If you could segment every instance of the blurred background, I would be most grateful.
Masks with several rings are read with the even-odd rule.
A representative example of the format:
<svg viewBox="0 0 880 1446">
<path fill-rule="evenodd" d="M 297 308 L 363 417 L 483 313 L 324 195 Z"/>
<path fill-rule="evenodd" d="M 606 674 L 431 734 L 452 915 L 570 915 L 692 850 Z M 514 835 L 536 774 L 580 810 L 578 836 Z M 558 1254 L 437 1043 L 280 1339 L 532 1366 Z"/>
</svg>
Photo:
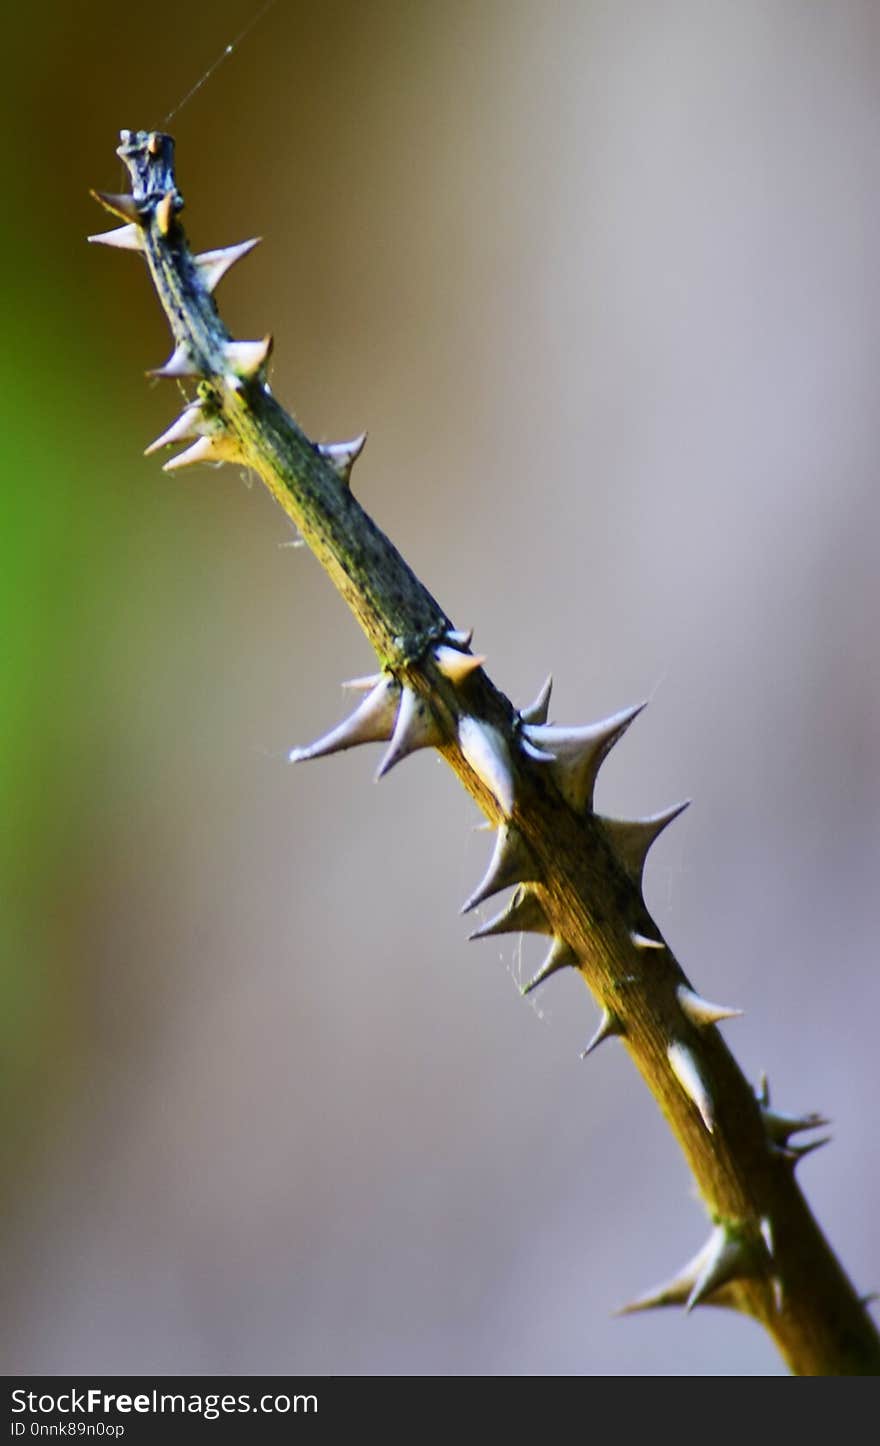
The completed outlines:
<svg viewBox="0 0 880 1446">
<path fill-rule="evenodd" d="M 180 410 L 175 388 L 143 377 L 168 354 L 167 330 L 138 258 L 84 244 L 109 224 L 86 190 L 122 188 L 118 129 L 157 127 L 259 7 L 233 0 L 177 8 L 171 24 L 101 0 L 79 8 L 52 1 L 6 14 L 5 345 L 2 350 L 3 813 L 2 1366 L 6 1372 L 777 1374 L 783 1367 L 757 1326 L 721 1312 L 614 1320 L 612 1310 L 681 1266 L 708 1233 L 682 1158 L 621 1047 L 579 1061 L 597 1012 L 577 978 L 554 979 L 532 1004 L 515 987 L 541 957 L 534 941 L 469 944 L 459 911 L 490 851 L 473 806 L 434 755 L 420 755 L 374 787 L 370 751 L 291 769 L 285 755 L 342 717 L 341 679 L 370 670 L 371 654 L 332 588 L 264 492 L 233 468 L 167 475 L 140 451 Z M 219 304 L 236 336 L 276 335 L 273 386 L 315 440 L 370 432 L 355 491 L 460 626 L 473 626 L 495 682 L 524 705 L 552 670 L 556 721 L 583 723 L 649 695 L 652 704 L 603 771 L 598 806 L 631 817 L 691 796 L 696 804 L 654 850 L 646 887 L 655 916 L 699 989 L 747 1010 L 726 1035 L 750 1078 L 767 1069 L 779 1107 L 830 1114 L 836 1139 L 799 1172 L 813 1207 L 860 1290 L 879 1286 L 876 1021 L 880 1010 L 875 904 L 880 856 L 880 672 L 877 661 L 880 11 L 872 4 L 795 1 L 278 3 L 172 121 L 189 236 L 202 250 L 261 234 L 265 244 L 222 284 Z"/>
</svg>

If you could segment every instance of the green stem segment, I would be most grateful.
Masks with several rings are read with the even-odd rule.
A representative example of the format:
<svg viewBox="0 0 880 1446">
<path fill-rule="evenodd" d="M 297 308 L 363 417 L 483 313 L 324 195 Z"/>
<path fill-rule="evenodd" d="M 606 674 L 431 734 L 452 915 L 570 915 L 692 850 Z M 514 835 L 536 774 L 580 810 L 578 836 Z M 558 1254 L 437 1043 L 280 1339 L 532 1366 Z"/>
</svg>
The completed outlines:
<svg viewBox="0 0 880 1446">
<path fill-rule="evenodd" d="M 352 610 L 386 670 L 429 708 L 441 752 L 493 824 L 515 832 L 532 863 L 529 885 L 566 962 L 574 963 L 625 1044 L 684 1151 L 715 1229 L 704 1259 L 652 1303 L 724 1304 L 754 1316 L 769 1332 L 792 1371 L 799 1374 L 880 1374 L 880 1336 L 813 1217 L 795 1179 L 794 1131 L 760 1103 L 713 1024 L 688 1003 L 688 982 L 645 907 L 639 875 L 618 843 L 623 836 L 585 805 L 574 808 L 557 774 L 525 747 L 521 717 L 480 667 L 453 681 L 437 663 L 436 644 L 451 633 L 450 620 L 353 495 L 331 460 L 305 436 L 268 390 L 263 365 L 236 365 L 237 354 L 179 223 L 172 139 L 159 133 L 123 132 L 119 152 L 132 175 L 132 198 L 109 198 L 134 230 L 174 336 L 176 365 L 165 374 L 192 376 L 201 410 L 228 454 L 255 470 L 299 530 Z M 466 719 L 503 741 L 513 801 L 505 803 L 464 744 Z"/>
</svg>

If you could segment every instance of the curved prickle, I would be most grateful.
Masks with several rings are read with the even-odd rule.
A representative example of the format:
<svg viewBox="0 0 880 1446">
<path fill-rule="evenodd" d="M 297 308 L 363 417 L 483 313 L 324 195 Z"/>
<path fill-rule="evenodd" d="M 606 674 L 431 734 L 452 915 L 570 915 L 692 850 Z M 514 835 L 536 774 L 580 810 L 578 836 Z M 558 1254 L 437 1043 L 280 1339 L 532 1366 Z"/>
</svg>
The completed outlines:
<svg viewBox="0 0 880 1446">
<path fill-rule="evenodd" d="M 498 830 L 492 856 L 487 871 L 477 888 L 461 908 L 462 914 L 468 913 L 497 892 L 513 885 L 537 882 L 539 877 L 538 865 L 530 848 L 517 828 L 510 823 L 503 823 Z"/>
<path fill-rule="evenodd" d="M 169 472 L 197 463 L 244 462 L 244 458 L 235 439 L 226 433 L 218 430 L 202 436 L 183 452 L 163 464 L 163 470 Z"/>
<path fill-rule="evenodd" d="M 295 748 L 290 751 L 289 762 L 299 762 L 321 757 L 365 743 L 388 741 L 392 737 L 400 696 L 400 688 L 394 678 L 383 676 L 354 712 L 339 725 L 314 743 L 304 748 Z"/>
<path fill-rule="evenodd" d="M 546 725 L 548 720 L 549 706 L 553 680 L 551 675 L 547 679 L 532 704 L 521 710 L 519 715 L 523 724 L 534 725 Z"/>
<path fill-rule="evenodd" d="M 522 995 L 526 996 L 552 976 L 564 968 L 577 967 L 579 963 L 577 955 L 570 945 L 560 938 L 555 938 L 548 954 L 542 966 L 528 983 L 521 990 Z"/>
<path fill-rule="evenodd" d="M 434 661 L 440 672 L 457 686 L 487 661 L 485 655 L 475 655 L 455 647 L 440 642 L 432 651 Z"/>
<path fill-rule="evenodd" d="M 599 1024 L 591 1039 L 581 1054 L 581 1059 L 585 1060 L 604 1040 L 614 1037 L 619 1037 L 625 1032 L 618 1016 L 606 1007 L 603 1011 Z"/>
<path fill-rule="evenodd" d="M 699 1112 L 707 1131 L 711 1134 L 715 1127 L 715 1113 L 709 1087 L 702 1074 L 695 1055 L 689 1047 L 679 1042 L 674 1042 L 667 1047 L 667 1055 L 670 1066 L 685 1093 Z"/>
<path fill-rule="evenodd" d="M 741 1231 L 720 1223 L 713 1231 L 705 1245 L 678 1274 L 665 1283 L 618 1310 L 618 1314 L 628 1314 L 670 1305 L 683 1305 L 689 1314 L 698 1304 L 709 1303 L 712 1295 L 735 1280 L 756 1275 L 754 1252 L 744 1239 Z M 719 1304 L 732 1304 L 728 1299 Z"/>
<path fill-rule="evenodd" d="M 206 422 L 201 404 L 197 402 L 188 405 L 177 419 L 155 440 L 145 448 L 144 455 L 149 456 L 167 446 L 203 435 Z"/>
<path fill-rule="evenodd" d="M 513 933 L 532 932 L 553 935 L 553 929 L 534 890 L 526 885 L 521 885 L 516 891 L 507 907 L 492 919 L 471 933 L 468 937 L 470 941 Z"/>
<path fill-rule="evenodd" d="M 366 443 L 368 433 L 364 432 L 352 439 L 338 443 L 318 444 L 317 450 L 320 455 L 328 461 L 342 481 L 349 485 L 352 468 L 355 462 L 359 457 Z"/>
<path fill-rule="evenodd" d="M 645 864 L 651 847 L 670 824 L 680 817 L 690 804 L 689 799 L 665 811 L 639 820 L 621 820 L 599 816 L 599 823 L 609 839 L 613 850 L 630 876 L 641 890 Z"/>
<path fill-rule="evenodd" d="M 715 1024 L 721 1021 L 742 1016 L 743 1010 L 714 1004 L 702 998 L 686 985 L 679 985 L 676 991 L 678 1001 L 682 1010 L 691 1023 L 700 1028 Z"/>
<path fill-rule="evenodd" d="M 591 811 L 595 784 L 602 763 L 613 746 L 617 743 L 646 705 L 641 703 L 597 723 L 581 727 L 565 728 L 556 725 L 526 724 L 521 731 L 527 741 L 554 759 L 553 771 L 561 794 L 576 812 Z"/>
<path fill-rule="evenodd" d="M 143 227 L 136 223 L 130 223 L 107 232 L 89 235 L 87 239 L 90 243 L 106 245 L 115 248 L 140 252 L 144 251 Z"/>
<path fill-rule="evenodd" d="M 411 688 L 403 686 L 394 728 L 389 747 L 377 771 L 377 779 L 381 779 L 397 763 L 418 749 L 437 746 L 443 741 L 443 734 L 427 703 Z"/>
<path fill-rule="evenodd" d="M 657 939 L 643 934 L 638 931 L 634 930 L 630 932 L 630 939 L 635 948 L 641 951 L 648 950 L 663 950 L 667 947 L 663 940 Z"/>
<path fill-rule="evenodd" d="M 264 370 L 273 347 L 273 338 L 268 334 L 260 340 L 248 341 L 229 340 L 224 349 L 224 353 L 227 370 L 235 377 L 241 380 L 252 380 L 261 375 Z"/>
<path fill-rule="evenodd" d="M 148 374 L 157 378 L 174 379 L 184 379 L 200 377 L 202 373 L 200 366 L 188 342 L 182 341 L 177 344 L 169 358 L 161 367 L 152 369 Z"/>
<path fill-rule="evenodd" d="M 256 237 L 241 243 L 197 254 L 193 260 L 201 281 L 206 291 L 213 292 L 221 280 L 233 265 L 250 253 L 260 242 L 262 238 Z"/>
</svg>

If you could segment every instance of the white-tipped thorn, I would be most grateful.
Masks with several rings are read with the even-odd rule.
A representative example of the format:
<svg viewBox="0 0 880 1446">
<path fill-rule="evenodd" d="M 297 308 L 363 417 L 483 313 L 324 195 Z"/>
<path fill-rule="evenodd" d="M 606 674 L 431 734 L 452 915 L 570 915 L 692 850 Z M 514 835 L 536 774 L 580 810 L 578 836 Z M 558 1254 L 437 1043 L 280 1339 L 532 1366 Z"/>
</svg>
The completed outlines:
<svg viewBox="0 0 880 1446">
<path fill-rule="evenodd" d="M 91 195 L 96 200 L 108 211 L 126 221 L 143 227 L 143 219 L 133 195 L 106 193 L 92 190 Z"/>
<path fill-rule="evenodd" d="M 606 1039 L 619 1036 L 624 1032 L 621 1023 L 613 1012 L 605 1008 L 596 1031 L 581 1054 L 581 1059 L 585 1059 Z"/>
<path fill-rule="evenodd" d="M 743 1010 L 710 1003 L 685 985 L 678 985 L 676 992 L 680 1007 L 691 1023 L 698 1027 L 704 1027 L 715 1024 L 723 1020 L 742 1016 Z"/>
<path fill-rule="evenodd" d="M 623 820 L 601 817 L 600 821 L 611 842 L 613 850 L 631 877 L 641 885 L 645 863 L 650 849 L 662 832 L 688 808 L 690 799 L 660 813 L 640 820 Z"/>
<path fill-rule="evenodd" d="M 190 349 L 186 343 L 180 342 L 175 347 L 174 351 L 162 367 L 152 370 L 147 374 L 160 378 L 169 378 L 173 379 L 198 376 L 201 374 L 193 359 Z"/>
<path fill-rule="evenodd" d="M 715 1290 L 735 1279 L 752 1273 L 753 1265 L 750 1253 L 739 1236 L 730 1233 L 724 1225 L 718 1225 L 713 1232 L 705 1250 L 705 1256 L 686 1303 L 686 1309 L 689 1313 Z"/>
<path fill-rule="evenodd" d="M 798 1145 L 790 1144 L 772 1147 L 782 1156 L 787 1163 L 795 1167 L 808 1155 L 830 1143 L 833 1138 L 829 1135 L 807 1143 Z"/>
<path fill-rule="evenodd" d="M 352 714 L 337 727 L 308 747 L 291 749 L 289 762 L 298 762 L 325 756 L 364 743 L 386 741 L 391 737 L 398 708 L 400 687 L 392 677 L 383 677 Z"/>
<path fill-rule="evenodd" d="M 193 258 L 195 267 L 203 285 L 208 292 L 212 292 L 229 269 L 258 245 L 262 238 L 256 237 L 239 244 L 200 253 Z"/>
<path fill-rule="evenodd" d="M 510 823 L 503 823 L 498 830 L 494 849 L 486 874 L 475 891 L 462 907 L 461 912 L 465 914 L 502 889 L 517 884 L 537 881 L 538 873 L 537 864 L 529 847 L 518 830 Z"/>
<path fill-rule="evenodd" d="M 492 919 L 468 935 L 470 941 L 506 934 L 528 932 L 552 935 L 553 930 L 541 904 L 533 890 L 527 887 L 519 887 L 507 907 Z"/>
<path fill-rule="evenodd" d="M 775 1256 L 775 1243 L 773 1227 L 769 1216 L 762 1216 L 759 1224 L 760 1232 L 766 1249 L 768 1258 L 772 1262 Z M 784 1294 L 782 1277 L 774 1271 L 770 1273 L 770 1284 L 773 1297 L 774 1309 L 777 1314 L 782 1310 Z"/>
<path fill-rule="evenodd" d="M 240 454 L 236 441 L 230 436 L 221 432 L 201 437 L 183 452 L 163 464 L 163 471 L 170 472 L 197 463 L 219 463 L 239 460 Z"/>
<path fill-rule="evenodd" d="M 462 714 L 458 721 L 458 742 L 465 759 L 494 797 L 506 815 L 512 813 L 514 798 L 514 785 L 510 756 L 505 738 L 497 728 L 468 714 Z"/>
<path fill-rule="evenodd" d="M 768 1256 L 772 1259 L 775 1253 L 772 1223 L 768 1216 L 762 1216 L 760 1222 L 760 1232 L 764 1241 L 767 1250 Z"/>
<path fill-rule="evenodd" d="M 441 673 L 457 686 L 459 684 L 486 661 L 485 655 L 475 655 L 441 643 L 434 646 L 432 652 L 433 660 Z"/>
<path fill-rule="evenodd" d="M 366 431 L 351 440 L 327 444 L 318 444 L 316 449 L 323 458 L 330 463 L 336 473 L 347 485 L 350 481 L 350 475 L 354 464 L 360 455 L 365 445 L 367 438 Z"/>
<path fill-rule="evenodd" d="M 830 1120 L 817 1113 L 812 1113 L 797 1117 L 778 1112 L 761 1105 L 761 1114 L 766 1134 L 772 1144 L 786 1146 L 792 1135 L 829 1126 Z"/>
<path fill-rule="evenodd" d="M 519 738 L 519 743 L 522 750 L 526 756 L 539 763 L 555 763 L 555 756 L 539 749 L 526 738 L 521 732 Z"/>
<path fill-rule="evenodd" d="M 453 646 L 462 649 L 466 649 L 470 648 L 475 630 L 471 628 L 467 630 L 461 630 L 449 629 L 443 635 L 445 640 Z"/>
<path fill-rule="evenodd" d="M 248 380 L 257 376 L 267 361 L 273 347 L 273 339 L 270 334 L 257 341 L 231 341 L 226 344 L 224 350 L 225 358 L 231 370 L 237 377 Z"/>
<path fill-rule="evenodd" d="M 200 403 L 193 403 L 185 408 L 178 418 L 170 425 L 168 429 L 145 449 L 144 455 L 148 456 L 169 445 L 188 440 L 201 435 L 201 424 L 204 420 Z"/>
<path fill-rule="evenodd" d="M 389 747 L 381 762 L 376 775 L 377 780 L 385 776 L 394 765 L 418 749 L 435 746 L 443 740 L 443 735 L 427 702 L 411 688 L 403 687 L 394 728 Z"/>
<path fill-rule="evenodd" d="M 113 230 L 88 236 L 87 239 L 89 243 L 105 245 L 120 249 L 125 249 L 140 252 L 144 251 L 143 230 L 139 224 L 129 223 Z"/>
<path fill-rule="evenodd" d="M 553 725 L 525 725 L 522 731 L 524 737 L 539 749 L 553 755 L 556 782 L 564 798 L 576 812 L 591 810 L 595 782 L 602 763 L 610 750 L 646 705 L 642 703 L 594 724 L 575 728 L 564 728 Z"/>
<path fill-rule="evenodd" d="M 547 723 L 552 685 L 552 674 L 547 679 L 533 703 L 520 711 L 520 718 L 524 724 L 535 725 L 543 725 Z"/>
<path fill-rule="evenodd" d="M 671 1305 L 684 1305 L 687 1311 L 691 1311 L 724 1285 L 737 1278 L 752 1273 L 753 1265 L 748 1251 L 737 1236 L 731 1234 L 722 1224 L 715 1228 L 706 1244 L 676 1276 L 617 1311 L 621 1315 Z"/>
<path fill-rule="evenodd" d="M 352 691 L 363 692 L 372 690 L 376 685 L 382 681 L 383 673 L 358 677 L 343 681 L 341 685 L 343 689 Z"/>
<path fill-rule="evenodd" d="M 695 1057 L 690 1049 L 680 1042 L 675 1042 L 667 1048 L 667 1057 L 672 1070 L 686 1094 L 698 1111 L 708 1132 L 714 1133 L 714 1109 L 710 1093 L 701 1073 Z"/>
<path fill-rule="evenodd" d="M 631 941 L 636 948 L 644 950 L 646 949 L 661 950 L 666 948 L 665 944 L 662 940 L 658 940 L 642 934 L 637 931 L 631 931 L 630 936 Z"/>
<path fill-rule="evenodd" d="M 565 968 L 578 966 L 579 961 L 575 952 L 562 938 L 556 938 L 542 966 L 535 975 L 521 990 L 521 994 L 525 997 L 554 974 Z"/>
</svg>

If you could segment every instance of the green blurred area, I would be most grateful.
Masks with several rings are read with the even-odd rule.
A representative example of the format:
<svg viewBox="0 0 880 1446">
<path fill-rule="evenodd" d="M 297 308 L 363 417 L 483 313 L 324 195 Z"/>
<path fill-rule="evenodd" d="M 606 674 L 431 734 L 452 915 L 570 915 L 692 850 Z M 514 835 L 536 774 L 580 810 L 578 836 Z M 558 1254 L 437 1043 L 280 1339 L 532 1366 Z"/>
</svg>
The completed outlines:
<svg viewBox="0 0 880 1446">
<path fill-rule="evenodd" d="M 3 462 L 0 574 L 5 662 L 0 675 L 0 773 L 4 910 L 2 1048 L 5 1065 L 0 1147 L 17 1168 L 3 1176 L 21 1198 L 29 1160 L 78 1107 L 96 1043 L 95 984 L 103 926 L 124 903 L 126 840 L 163 823 L 151 815 L 151 777 L 175 767 L 172 743 L 178 725 L 167 699 L 183 703 L 197 679 L 179 618 L 185 613 L 194 629 L 216 613 L 217 577 L 194 561 L 194 518 L 157 483 L 157 467 L 138 457 L 136 409 L 144 410 L 145 338 L 137 333 L 151 303 L 137 259 L 127 280 L 131 298 L 121 310 L 110 267 L 133 260 L 86 245 L 86 234 L 111 224 L 86 191 L 119 168 L 111 157 L 118 125 L 131 107 L 140 114 L 159 70 L 134 57 L 138 28 L 116 5 L 90 5 L 81 11 L 52 4 L 17 11 L 4 22 L 14 58 L 4 89 L 8 187 L 16 202 L 5 209 L 2 256 L 7 344 L 0 355 L 0 428 Z M 240 10 L 213 6 L 210 26 L 198 6 L 175 21 L 181 58 L 219 47 Z"/>
</svg>

